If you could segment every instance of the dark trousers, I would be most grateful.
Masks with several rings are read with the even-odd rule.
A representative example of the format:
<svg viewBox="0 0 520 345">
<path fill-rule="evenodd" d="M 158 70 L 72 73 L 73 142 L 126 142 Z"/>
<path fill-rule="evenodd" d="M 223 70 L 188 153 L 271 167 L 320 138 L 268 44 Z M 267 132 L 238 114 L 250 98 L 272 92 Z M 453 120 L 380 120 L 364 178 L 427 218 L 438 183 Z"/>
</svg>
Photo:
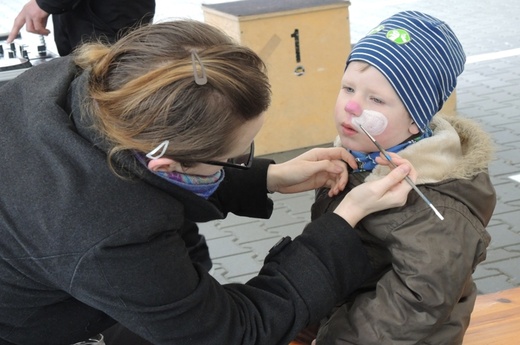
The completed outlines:
<svg viewBox="0 0 520 345">
<path fill-rule="evenodd" d="M 127 32 L 132 29 L 144 24 L 148 24 L 152 22 L 155 11 L 155 0 L 85 0 L 78 2 L 76 6 L 70 10 L 61 14 L 53 14 L 54 38 L 60 56 L 69 55 L 76 47 L 85 42 L 97 41 L 113 43 Z"/>
</svg>

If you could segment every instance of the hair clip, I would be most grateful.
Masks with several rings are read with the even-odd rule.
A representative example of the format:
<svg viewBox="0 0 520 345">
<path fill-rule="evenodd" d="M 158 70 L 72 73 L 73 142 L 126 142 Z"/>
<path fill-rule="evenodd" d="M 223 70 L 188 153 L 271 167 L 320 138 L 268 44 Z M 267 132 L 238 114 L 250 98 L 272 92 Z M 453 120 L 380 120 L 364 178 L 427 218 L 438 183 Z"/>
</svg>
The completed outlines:
<svg viewBox="0 0 520 345">
<path fill-rule="evenodd" d="M 195 50 L 194 49 L 191 53 L 193 71 L 194 75 L 194 78 L 197 85 L 205 85 L 207 82 L 207 78 L 205 69 L 199 56 Z M 201 71 L 201 75 L 199 77 L 196 65 L 197 61 L 200 66 Z"/>
<path fill-rule="evenodd" d="M 158 159 L 164 155 L 169 145 L 169 140 L 166 140 L 161 143 L 154 149 L 148 153 L 147 152 L 146 157 L 152 160 Z M 156 153 L 160 151 L 160 153 L 158 154 Z"/>
</svg>

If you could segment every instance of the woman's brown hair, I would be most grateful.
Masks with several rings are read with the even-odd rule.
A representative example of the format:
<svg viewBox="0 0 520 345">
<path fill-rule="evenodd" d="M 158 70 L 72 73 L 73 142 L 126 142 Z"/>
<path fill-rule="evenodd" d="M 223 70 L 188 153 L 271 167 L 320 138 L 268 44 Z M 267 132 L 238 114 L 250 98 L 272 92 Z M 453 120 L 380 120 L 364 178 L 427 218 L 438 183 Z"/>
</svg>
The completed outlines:
<svg viewBox="0 0 520 345">
<path fill-rule="evenodd" d="M 234 42 L 224 33 L 205 23 L 189 20 L 181 20 L 147 25 L 133 31 L 111 46 L 95 43 L 85 45 L 76 50 L 75 61 L 78 66 L 89 71 L 88 96 L 85 103 L 88 111 L 94 115 L 96 129 L 113 145 L 108 157 L 122 150 L 134 150 L 145 153 L 150 151 L 166 139 L 170 141 L 166 154 L 177 161 L 185 163 L 204 161 L 229 153 L 235 139 L 236 130 L 247 121 L 255 118 L 268 109 L 271 93 L 265 66 L 257 54 L 250 49 Z M 192 62 L 193 51 L 201 58 L 194 71 L 200 75 L 203 67 L 207 77 L 207 84 L 201 85 L 196 84 Z"/>
</svg>

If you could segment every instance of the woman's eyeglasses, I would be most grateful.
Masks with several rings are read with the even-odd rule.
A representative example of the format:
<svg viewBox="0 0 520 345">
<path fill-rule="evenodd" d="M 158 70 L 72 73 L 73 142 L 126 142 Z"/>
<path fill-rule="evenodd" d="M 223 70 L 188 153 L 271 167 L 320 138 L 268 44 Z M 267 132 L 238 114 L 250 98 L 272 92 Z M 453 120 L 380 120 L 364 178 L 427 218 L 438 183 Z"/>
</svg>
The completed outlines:
<svg viewBox="0 0 520 345">
<path fill-rule="evenodd" d="M 218 161 L 203 161 L 199 163 L 219 166 L 243 169 L 245 170 L 250 168 L 252 165 L 254 154 L 254 142 L 251 142 L 249 150 L 245 153 L 237 157 L 231 158 L 224 162 Z M 152 160 L 157 159 L 161 157 L 165 154 L 169 144 L 168 139 L 160 144 L 153 150 L 146 155 L 146 157 Z"/>
<path fill-rule="evenodd" d="M 224 162 L 218 161 L 204 161 L 200 163 L 206 164 L 227 167 L 236 168 L 245 170 L 251 168 L 254 156 L 254 142 L 252 142 L 248 151 L 248 152 L 236 157 L 231 158 Z"/>
</svg>

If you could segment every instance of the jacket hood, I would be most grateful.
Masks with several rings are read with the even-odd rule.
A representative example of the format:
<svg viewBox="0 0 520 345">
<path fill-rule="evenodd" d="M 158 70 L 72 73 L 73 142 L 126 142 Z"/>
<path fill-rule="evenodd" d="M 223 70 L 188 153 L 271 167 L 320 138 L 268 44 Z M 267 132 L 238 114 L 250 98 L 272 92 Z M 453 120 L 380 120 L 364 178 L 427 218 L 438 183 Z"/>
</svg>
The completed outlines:
<svg viewBox="0 0 520 345">
<path fill-rule="evenodd" d="M 483 225 L 487 225 L 492 215 L 496 201 L 496 195 L 488 173 L 488 167 L 493 155 L 494 145 L 489 135 L 474 121 L 458 116 L 442 115 L 438 114 L 432 119 L 431 126 L 434 135 L 407 147 L 398 153 L 402 157 L 410 161 L 418 173 L 416 185 L 427 185 L 426 187 L 448 196 L 463 203 L 479 218 Z M 372 172 L 368 174 L 364 181 L 376 180 L 385 176 L 390 170 L 385 166 L 377 166 Z"/>
<path fill-rule="evenodd" d="M 197 195 L 178 186 L 172 184 L 152 173 L 138 162 L 135 156 L 129 152 L 120 152 L 113 157 L 114 163 L 114 167 L 121 176 L 117 178 L 131 179 L 137 178 L 145 182 L 166 192 L 183 204 L 183 209 L 185 216 L 193 221 L 200 222 L 223 218 L 224 214 L 211 203 Z M 87 98 L 87 93 L 88 71 L 82 71 L 72 82 L 68 93 L 71 112 L 71 116 L 75 123 L 77 132 L 83 137 L 107 155 L 112 145 L 96 130 L 94 123 L 93 115 L 85 111 L 81 111 L 81 105 L 83 100 Z"/>
<path fill-rule="evenodd" d="M 433 136 L 409 146 L 397 154 L 410 161 L 418 172 L 417 184 L 435 183 L 449 179 L 470 179 L 479 173 L 486 172 L 493 153 L 493 143 L 488 134 L 481 129 L 474 121 L 457 116 L 448 116 L 438 115 L 433 118 L 431 125 Z M 365 181 L 369 181 L 384 176 L 389 172 L 389 168 L 382 166 L 377 166 Z"/>
</svg>

